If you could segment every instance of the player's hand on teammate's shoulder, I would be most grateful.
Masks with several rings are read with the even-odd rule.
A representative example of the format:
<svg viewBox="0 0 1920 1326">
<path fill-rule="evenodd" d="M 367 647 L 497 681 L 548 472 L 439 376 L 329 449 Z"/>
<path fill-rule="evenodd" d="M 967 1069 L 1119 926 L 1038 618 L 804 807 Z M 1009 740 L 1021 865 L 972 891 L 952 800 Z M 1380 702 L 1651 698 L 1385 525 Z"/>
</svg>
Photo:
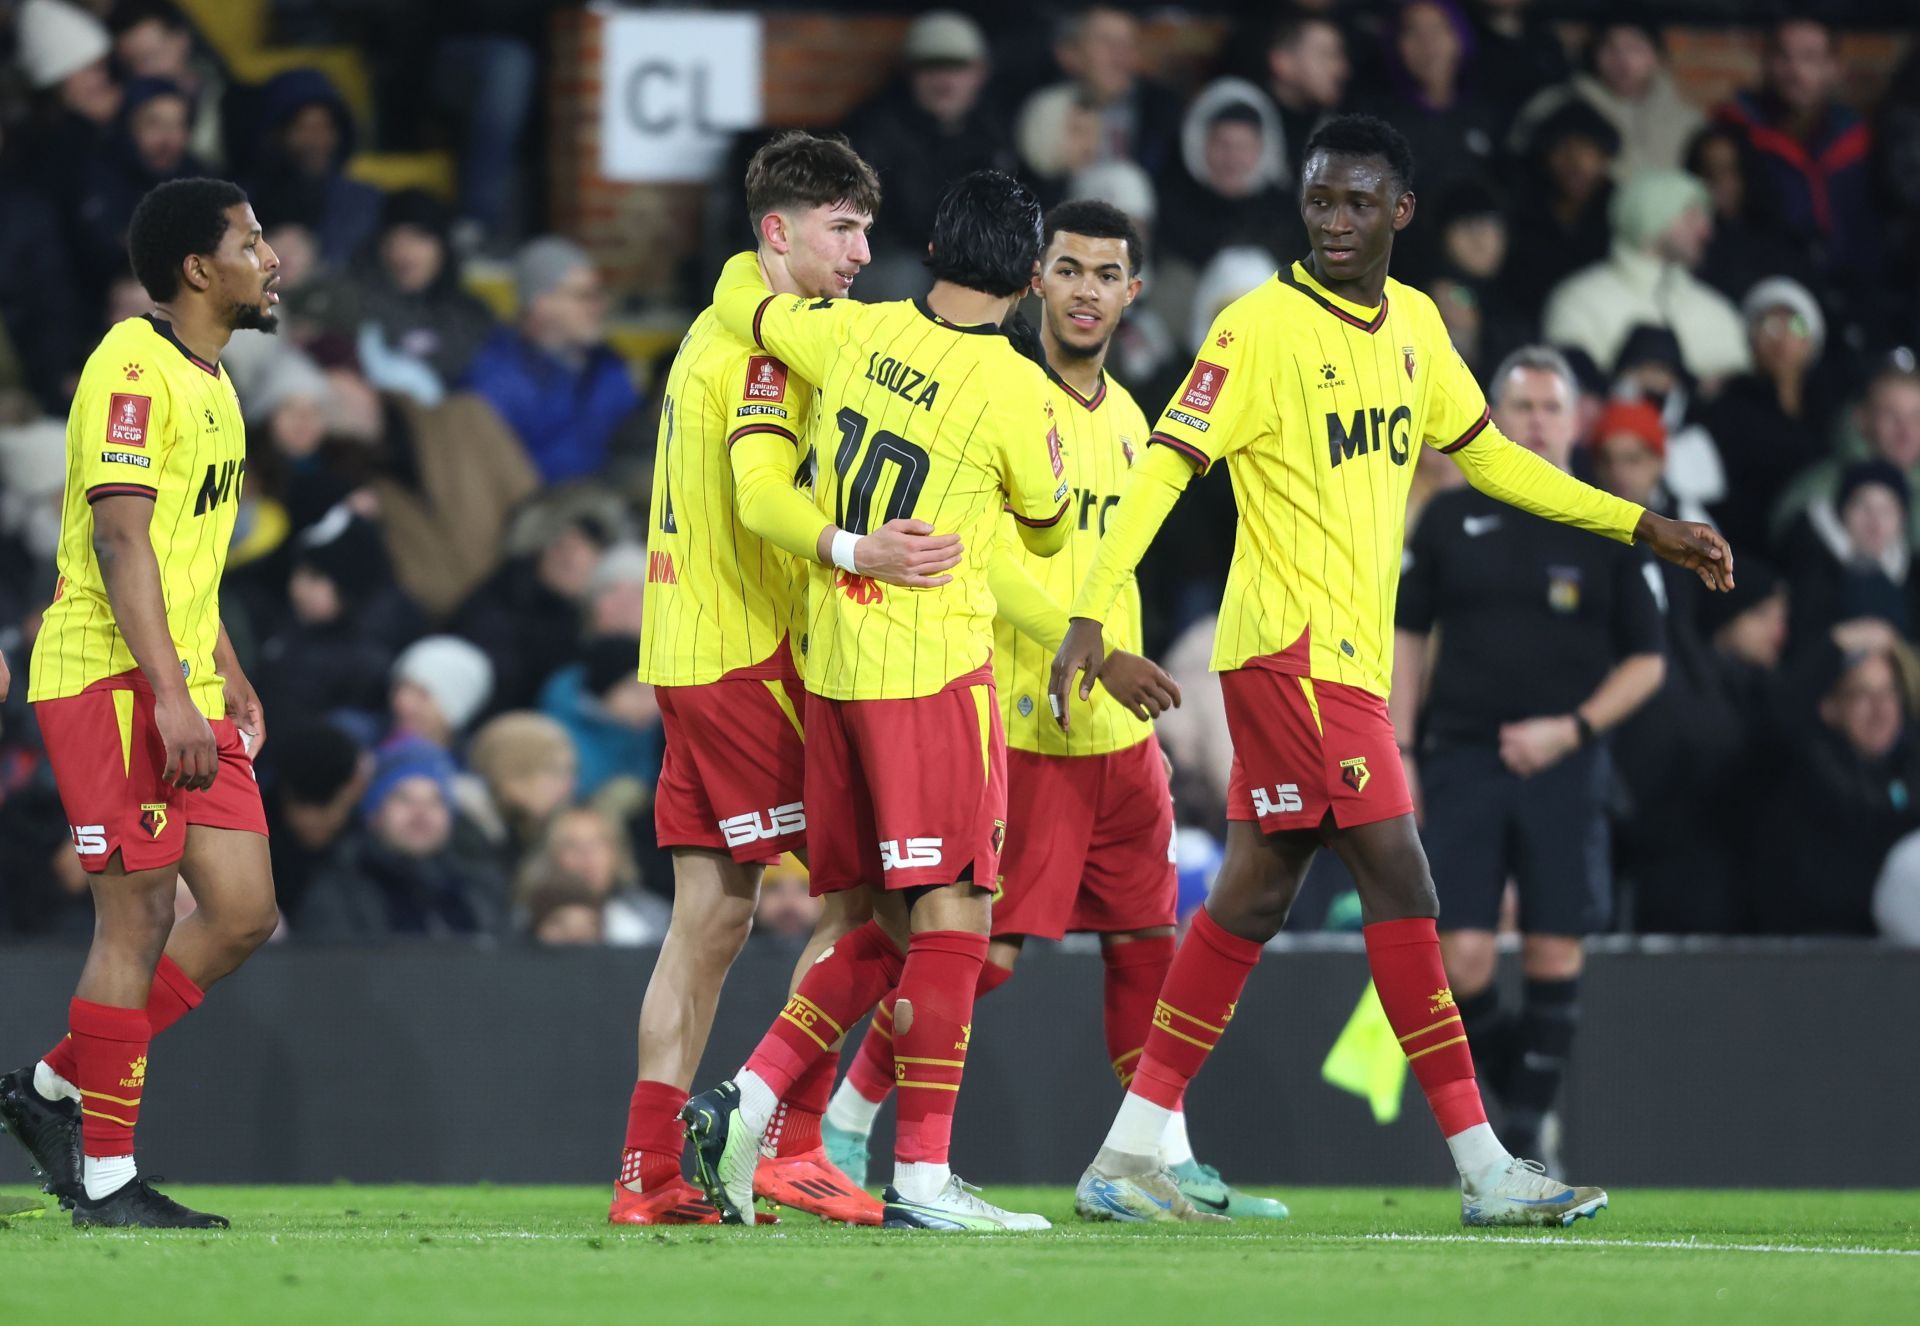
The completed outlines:
<svg viewBox="0 0 1920 1326">
<path fill-rule="evenodd" d="M 1647 511 L 1642 514 L 1635 531 L 1636 540 L 1644 543 L 1663 559 L 1695 571 L 1710 590 L 1730 590 L 1734 584 L 1734 560 L 1732 550 L 1722 535 L 1711 526 L 1703 523 L 1678 521 Z"/>
<path fill-rule="evenodd" d="M 155 700 L 155 722 L 167 755 L 162 777 L 169 785 L 187 790 L 204 790 L 212 785 L 218 770 L 218 752 L 216 739 L 210 725 L 184 690 L 177 694 Z"/>
<path fill-rule="evenodd" d="M 1071 618 L 1068 629 L 1051 667 L 1048 690 L 1051 710 L 1062 731 L 1070 728 L 1069 699 L 1075 688 L 1075 679 L 1079 678 L 1077 690 L 1080 699 L 1088 700 L 1105 658 L 1105 651 L 1101 623 L 1089 618 Z"/>
<path fill-rule="evenodd" d="M 1149 721 L 1181 703 L 1181 693 L 1178 684 L 1160 665 L 1142 656 L 1117 649 L 1109 654 L 1100 667 L 1098 676 L 1101 685 L 1135 717 Z"/>
<path fill-rule="evenodd" d="M 894 585 L 915 588 L 939 587 L 953 580 L 945 572 L 958 565 L 964 557 L 964 546 L 956 534 L 936 534 L 929 523 L 916 519 L 898 518 L 888 521 L 876 532 L 860 537 L 853 554 L 857 573 Z"/>
</svg>

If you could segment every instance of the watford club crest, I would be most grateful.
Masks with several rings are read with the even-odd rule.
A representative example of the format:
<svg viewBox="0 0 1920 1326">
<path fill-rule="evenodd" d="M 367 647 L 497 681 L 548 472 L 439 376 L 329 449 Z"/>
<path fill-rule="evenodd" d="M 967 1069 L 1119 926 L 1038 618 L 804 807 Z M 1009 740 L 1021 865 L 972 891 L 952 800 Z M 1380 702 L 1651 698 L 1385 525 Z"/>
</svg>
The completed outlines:
<svg viewBox="0 0 1920 1326">
<path fill-rule="evenodd" d="M 149 834 L 155 841 L 163 835 L 168 823 L 167 807 L 165 803 L 141 804 L 140 824 Z"/>
<path fill-rule="evenodd" d="M 1342 780 L 1357 793 L 1363 792 L 1365 787 L 1370 780 L 1370 772 L 1367 767 L 1366 757 L 1362 756 L 1340 761 Z"/>
<path fill-rule="evenodd" d="M 1403 360 L 1406 373 L 1410 381 L 1414 378 L 1416 370 L 1416 359 L 1414 346 L 1408 345 L 1403 347 Z"/>
</svg>

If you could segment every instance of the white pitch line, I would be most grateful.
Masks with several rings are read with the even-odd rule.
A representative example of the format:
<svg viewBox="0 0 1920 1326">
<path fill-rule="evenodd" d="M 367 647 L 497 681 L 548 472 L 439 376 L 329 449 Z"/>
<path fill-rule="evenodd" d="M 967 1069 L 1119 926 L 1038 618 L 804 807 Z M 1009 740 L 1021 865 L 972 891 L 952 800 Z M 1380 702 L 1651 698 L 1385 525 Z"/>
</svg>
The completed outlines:
<svg viewBox="0 0 1920 1326">
<path fill-rule="evenodd" d="M 1568 1237 L 1549 1235 L 1525 1237 L 1454 1234 L 1427 1235 L 1419 1234 L 1377 1233 L 1357 1236 L 1365 1241 L 1440 1244 L 1475 1244 L 1485 1246 L 1519 1245 L 1576 1248 L 1662 1249 L 1667 1250 L 1862 1256 L 1920 1257 L 1920 1249 L 1897 1249 L 1855 1246 L 1826 1247 L 1791 1244 L 1762 1244 L 1718 1243 L 1695 1240 L 1639 1240 Z"/>
</svg>

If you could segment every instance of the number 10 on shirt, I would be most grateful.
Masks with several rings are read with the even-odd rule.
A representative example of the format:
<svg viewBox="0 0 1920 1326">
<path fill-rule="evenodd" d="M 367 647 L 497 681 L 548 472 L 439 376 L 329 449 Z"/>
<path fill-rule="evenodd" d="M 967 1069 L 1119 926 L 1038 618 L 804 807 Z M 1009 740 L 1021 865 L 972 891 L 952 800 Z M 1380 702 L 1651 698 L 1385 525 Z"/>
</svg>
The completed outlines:
<svg viewBox="0 0 1920 1326">
<path fill-rule="evenodd" d="M 833 461 L 836 476 L 835 523 L 842 529 L 862 536 L 873 531 L 872 508 L 884 469 L 891 464 L 897 472 L 880 523 L 910 517 L 930 471 L 928 454 L 922 447 L 891 431 L 877 430 L 868 436 L 869 420 L 852 408 L 842 408 L 835 417 L 842 436 Z M 860 467 L 848 481 L 857 459 Z"/>
</svg>

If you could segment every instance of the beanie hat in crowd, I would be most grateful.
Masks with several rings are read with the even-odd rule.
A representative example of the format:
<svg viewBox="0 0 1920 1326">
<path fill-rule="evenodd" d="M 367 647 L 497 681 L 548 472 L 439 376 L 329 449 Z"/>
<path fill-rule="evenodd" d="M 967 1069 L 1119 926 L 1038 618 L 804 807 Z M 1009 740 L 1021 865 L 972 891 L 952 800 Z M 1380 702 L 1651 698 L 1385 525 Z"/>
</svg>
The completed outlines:
<svg viewBox="0 0 1920 1326">
<path fill-rule="evenodd" d="M 454 781 L 456 767 L 449 754 L 432 743 L 420 737 L 403 737 L 389 743 L 378 751 L 373 775 L 361 802 L 361 812 L 367 817 L 375 816 L 401 782 L 414 777 L 428 777 L 435 782 L 450 809 L 454 803 Z"/>
<path fill-rule="evenodd" d="M 1591 436 L 1595 446 L 1613 435 L 1624 434 L 1636 437 L 1651 449 L 1657 457 L 1665 458 L 1667 440 L 1665 427 L 1659 412 L 1649 403 L 1639 400 L 1615 400 L 1608 403 L 1599 415 Z"/>
<path fill-rule="evenodd" d="M 521 248 L 515 260 L 514 277 L 519 309 L 523 312 L 537 299 L 558 287 L 564 279 L 577 269 L 593 266 L 592 258 L 577 244 L 563 237 L 550 235 L 534 239 Z"/>
<path fill-rule="evenodd" d="M 1650 323 L 1637 323 L 1629 330 L 1616 357 L 1613 372 L 1618 375 L 1648 364 L 1659 364 L 1673 371 L 1683 382 L 1690 381 L 1682 348 L 1677 336 L 1670 328 Z"/>
<path fill-rule="evenodd" d="M 291 800 L 306 805 L 319 805 L 328 802 L 352 781 L 359 768 L 361 748 L 344 730 L 325 720 L 303 720 L 292 726 L 275 730 L 271 757 L 282 792 Z"/>
<path fill-rule="evenodd" d="M 1816 359 L 1823 353 L 1826 331 L 1824 313 L 1815 297 L 1804 285 L 1788 277 L 1773 276 L 1756 283 L 1742 301 L 1741 312 L 1750 329 L 1773 310 L 1783 308 L 1798 316 L 1806 323 L 1813 346 L 1813 354 Z"/>
<path fill-rule="evenodd" d="M 1610 224 L 1614 238 L 1636 248 L 1642 248 L 1665 231 L 1690 207 L 1710 212 L 1710 199 L 1704 184 L 1694 176 L 1678 170 L 1650 170 L 1636 175 L 1616 192 L 1610 206 Z"/>
<path fill-rule="evenodd" d="M 487 655 L 471 642 L 451 634 L 425 637 L 407 648 L 394 663 L 391 675 L 394 682 L 411 682 L 428 692 L 453 730 L 462 731 L 480 713 L 491 696 L 495 681 L 493 665 Z"/>
<path fill-rule="evenodd" d="M 1843 512 L 1851 498 L 1860 488 L 1870 485 L 1887 487 L 1898 499 L 1904 512 L 1910 507 L 1911 495 L 1906 475 L 1898 467 L 1885 460 L 1876 458 L 1858 461 L 1848 465 L 1841 473 L 1834 501 L 1835 513 Z"/>
<path fill-rule="evenodd" d="M 16 17 L 17 58 L 34 90 L 46 90 L 108 55 L 112 41 L 106 28 L 88 12 L 63 0 L 25 0 Z"/>
<path fill-rule="evenodd" d="M 613 687 L 623 681 L 636 678 L 638 674 L 639 642 L 637 636 L 612 634 L 596 636 L 587 642 L 584 649 L 585 687 L 596 698 L 604 698 Z"/>
<path fill-rule="evenodd" d="M 1152 179 L 1138 164 L 1127 160 L 1117 159 L 1093 163 L 1073 175 L 1067 187 L 1067 199 L 1075 201 L 1089 199 L 1108 203 L 1124 213 L 1137 224 L 1150 225 L 1157 215 L 1157 200 Z"/>
</svg>

